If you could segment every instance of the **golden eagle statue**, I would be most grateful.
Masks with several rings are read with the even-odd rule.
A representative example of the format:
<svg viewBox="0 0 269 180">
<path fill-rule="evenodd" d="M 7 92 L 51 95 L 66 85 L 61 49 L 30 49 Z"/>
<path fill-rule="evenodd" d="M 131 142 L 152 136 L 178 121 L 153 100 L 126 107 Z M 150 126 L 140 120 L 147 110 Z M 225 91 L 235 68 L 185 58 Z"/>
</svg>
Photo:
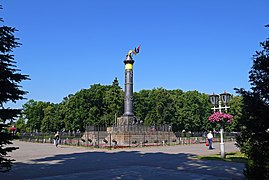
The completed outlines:
<svg viewBox="0 0 269 180">
<path fill-rule="evenodd" d="M 132 50 L 129 50 L 127 54 L 127 56 L 131 56 L 132 57 L 134 55 L 138 54 L 140 50 L 140 46 L 142 45 L 139 45 L 138 47 Z"/>
</svg>

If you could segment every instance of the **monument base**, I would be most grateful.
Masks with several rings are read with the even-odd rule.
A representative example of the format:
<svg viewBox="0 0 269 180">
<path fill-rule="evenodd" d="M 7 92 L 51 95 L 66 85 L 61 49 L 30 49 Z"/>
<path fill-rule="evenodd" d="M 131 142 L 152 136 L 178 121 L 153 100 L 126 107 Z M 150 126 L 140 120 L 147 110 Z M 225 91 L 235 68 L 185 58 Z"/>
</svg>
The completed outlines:
<svg viewBox="0 0 269 180">
<path fill-rule="evenodd" d="M 116 131 L 112 132 L 110 136 L 106 137 L 109 138 L 111 137 L 111 139 L 116 141 L 118 145 L 128 146 L 137 145 L 142 145 L 142 146 L 146 144 L 150 145 L 154 145 L 166 143 L 175 142 L 177 139 L 173 132 L 161 131 L 139 131 L 119 132 L 114 132 Z"/>
<path fill-rule="evenodd" d="M 89 141 L 96 146 L 111 146 L 115 145 L 124 146 L 135 146 L 142 145 L 140 146 L 149 145 L 154 145 L 167 144 L 179 142 L 178 138 L 174 134 L 171 129 L 171 126 L 167 125 L 156 126 L 131 125 L 129 120 L 133 120 L 132 118 L 123 116 L 118 119 L 118 123 L 126 125 L 121 125 L 110 127 L 105 128 L 107 129 L 97 130 L 91 130 L 86 132 L 82 138 Z"/>
<path fill-rule="evenodd" d="M 117 121 L 116 126 L 127 126 L 135 124 L 137 121 L 136 117 L 134 116 L 123 115 L 123 116 L 117 118 Z"/>
</svg>

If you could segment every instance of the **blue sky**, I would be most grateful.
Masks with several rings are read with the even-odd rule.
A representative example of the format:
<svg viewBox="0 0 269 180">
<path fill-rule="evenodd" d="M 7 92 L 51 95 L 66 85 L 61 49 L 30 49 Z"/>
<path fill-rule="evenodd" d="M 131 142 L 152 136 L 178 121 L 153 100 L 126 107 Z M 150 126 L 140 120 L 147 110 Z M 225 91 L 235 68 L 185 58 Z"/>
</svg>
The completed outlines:
<svg viewBox="0 0 269 180">
<path fill-rule="evenodd" d="M 65 96 L 74 93 L 93 84 L 99 83 L 104 85 L 111 84 L 116 76 L 119 80 L 120 86 L 124 88 L 124 66 L 123 61 L 128 51 L 141 43 L 141 51 L 134 59 L 134 90 L 151 89 L 161 87 L 168 89 L 197 90 L 203 93 L 221 93 L 225 91 L 235 94 L 233 89 L 237 87 L 249 89 L 248 73 L 252 65 L 252 55 L 260 48 L 259 43 L 269 37 L 269 30 L 263 26 L 269 23 L 269 0 L 227 0 L 223 1 L 209 0 L 205 1 L 197 0 L 182 1 L 178 0 L 138 0 L 134 1 L 120 0 L 28 0 L 1 0 L 4 9 L 0 11 L 0 16 L 4 18 L 5 25 L 16 27 L 19 31 L 15 34 L 23 45 L 19 48 L 15 49 L 14 53 L 18 68 L 22 70 L 22 73 L 30 75 L 31 80 L 22 82 L 23 89 L 30 92 L 24 97 L 30 99 L 60 103 Z M 14 105 L 19 107 L 27 101 L 21 101 Z"/>
</svg>

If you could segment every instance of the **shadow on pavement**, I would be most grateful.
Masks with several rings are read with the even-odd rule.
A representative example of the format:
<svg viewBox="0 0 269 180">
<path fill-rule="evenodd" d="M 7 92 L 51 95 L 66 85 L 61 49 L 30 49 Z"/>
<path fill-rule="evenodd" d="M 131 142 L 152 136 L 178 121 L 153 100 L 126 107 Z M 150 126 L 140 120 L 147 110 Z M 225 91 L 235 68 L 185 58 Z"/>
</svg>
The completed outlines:
<svg viewBox="0 0 269 180">
<path fill-rule="evenodd" d="M 58 155 L 38 159 L 34 159 L 28 163 L 23 163 L 19 162 L 15 163 L 11 171 L 7 173 L 1 173 L 1 179 L 31 179 L 35 178 L 56 179 L 74 179 L 78 178 L 83 179 L 168 179 L 166 178 L 175 179 L 190 179 L 194 178 L 199 179 L 221 179 L 225 178 L 232 179 L 243 179 L 242 171 L 245 165 L 241 163 L 237 163 L 218 161 L 212 161 L 198 160 L 194 154 L 188 154 L 184 153 L 176 154 L 154 153 L 142 153 L 138 151 L 133 151 L 129 152 L 125 151 L 120 151 L 118 152 L 88 152 L 68 154 Z"/>
</svg>

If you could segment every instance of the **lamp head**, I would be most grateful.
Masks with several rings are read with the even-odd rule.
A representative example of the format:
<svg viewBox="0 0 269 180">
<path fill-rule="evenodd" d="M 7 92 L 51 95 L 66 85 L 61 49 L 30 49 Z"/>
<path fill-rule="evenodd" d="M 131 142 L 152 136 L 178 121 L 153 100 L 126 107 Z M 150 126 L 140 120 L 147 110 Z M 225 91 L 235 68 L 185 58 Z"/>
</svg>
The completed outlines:
<svg viewBox="0 0 269 180">
<path fill-rule="evenodd" d="M 232 96 L 230 93 L 225 92 L 221 94 L 220 93 L 221 101 L 225 104 L 223 105 L 227 105 L 229 102 Z"/>
<path fill-rule="evenodd" d="M 209 95 L 210 101 L 214 107 L 218 105 L 219 100 L 219 96 L 213 93 L 212 95 Z"/>
</svg>

